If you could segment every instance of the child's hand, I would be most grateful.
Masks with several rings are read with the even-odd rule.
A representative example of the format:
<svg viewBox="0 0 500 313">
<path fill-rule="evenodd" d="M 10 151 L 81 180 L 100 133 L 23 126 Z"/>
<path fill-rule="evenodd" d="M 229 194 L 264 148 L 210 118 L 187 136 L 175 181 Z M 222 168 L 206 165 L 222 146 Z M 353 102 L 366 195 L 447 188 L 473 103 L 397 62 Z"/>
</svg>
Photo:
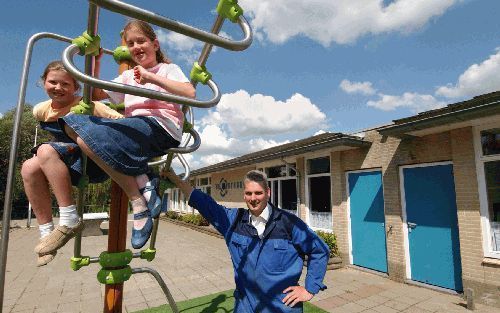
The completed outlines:
<svg viewBox="0 0 500 313">
<path fill-rule="evenodd" d="M 143 85 L 149 82 L 148 77 L 148 76 L 150 73 L 145 70 L 142 66 L 138 65 L 136 66 L 135 66 L 133 70 L 134 72 L 134 80 L 139 84 Z"/>
</svg>

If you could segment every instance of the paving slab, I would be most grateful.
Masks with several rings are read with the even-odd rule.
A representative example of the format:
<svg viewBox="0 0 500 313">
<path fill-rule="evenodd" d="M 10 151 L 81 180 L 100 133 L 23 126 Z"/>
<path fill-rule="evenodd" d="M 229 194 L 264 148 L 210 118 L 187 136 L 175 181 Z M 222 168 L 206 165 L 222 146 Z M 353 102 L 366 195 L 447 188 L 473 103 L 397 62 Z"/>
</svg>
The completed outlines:
<svg viewBox="0 0 500 313">
<path fill-rule="evenodd" d="M 38 242 L 39 232 L 35 221 L 31 228 L 25 228 L 26 221 L 13 221 L 11 225 L 15 226 L 10 234 L 3 312 L 40 312 L 102 312 L 104 300 L 104 287 L 95 279 L 100 265 L 94 264 L 73 272 L 68 265 L 73 252 L 73 240 L 60 250 L 54 261 L 43 267 L 36 267 L 36 258 L 33 249 Z M 152 267 L 160 273 L 177 302 L 234 288 L 232 265 L 224 240 L 192 229 L 160 220 L 160 228 L 156 243 L 157 253 L 154 262 L 136 259 L 131 262 L 131 267 Z M 465 307 L 465 302 L 459 295 L 451 295 L 422 287 L 398 283 L 381 276 L 351 268 L 345 268 L 338 270 L 328 271 L 324 281 L 329 288 L 313 298 L 313 303 L 329 312 L 342 313 L 369 312 L 388 313 L 396 312 L 413 313 L 417 312 L 426 313 L 432 312 L 471 313 Z M 146 273 L 133 275 L 125 284 L 124 293 L 123 312 L 132 312 L 168 303 L 156 281 L 152 276 Z M 107 248 L 107 236 L 98 236 L 84 237 L 82 241 L 82 255 L 97 256 Z M 500 309 L 477 304 L 474 313 L 500 313 Z"/>
</svg>

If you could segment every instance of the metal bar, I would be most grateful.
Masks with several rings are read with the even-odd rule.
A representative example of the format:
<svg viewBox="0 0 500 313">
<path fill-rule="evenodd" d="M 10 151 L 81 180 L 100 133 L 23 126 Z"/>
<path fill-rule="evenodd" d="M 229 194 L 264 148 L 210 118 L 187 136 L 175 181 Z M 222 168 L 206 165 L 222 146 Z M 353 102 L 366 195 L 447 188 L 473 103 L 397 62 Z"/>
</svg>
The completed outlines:
<svg viewBox="0 0 500 313">
<path fill-rule="evenodd" d="M 240 41 L 234 41 L 196 28 L 167 18 L 153 12 L 145 10 L 123 2 L 115 0 L 88 0 L 94 3 L 105 9 L 137 19 L 146 21 L 150 23 L 190 37 L 233 51 L 242 51 L 249 47 L 252 42 L 252 33 L 249 24 L 243 16 L 239 16 L 238 23 L 244 34 L 244 38 Z"/>
<path fill-rule="evenodd" d="M 155 278 L 162 289 L 167 298 L 169 304 L 171 308 L 174 313 L 179 313 L 179 310 L 172 295 L 171 294 L 166 284 L 159 273 L 155 270 L 147 267 L 143 267 L 141 268 L 133 268 L 132 270 L 132 274 L 143 273 L 148 273 L 152 275 Z"/>
<path fill-rule="evenodd" d="M 88 18 L 87 33 L 91 36 L 95 36 L 97 33 L 98 26 L 99 8 L 95 4 L 89 3 Z M 78 188 L 77 202 L 76 200 L 78 214 L 82 219 L 84 208 L 84 198 L 86 191 L 86 186 Z M 94 71 L 94 61 L 95 57 L 90 55 L 86 55 L 85 60 L 85 71 L 88 75 L 92 76 Z M 81 257 L 81 233 L 79 233 L 75 236 L 74 247 L 74 257 L 78 258 Z M 92 88 L 89 84 L 85 84 L 83 90 L 83 98 L 82 100 L 86 103 L 90 103 L 92 100 Z M 85 176 L 87 171 L 87 156 L 82 153 L 82 175 Z"/>
<path fill-rule="evenodd" d="M 108 252 L 123 252 L 126 248 L 127 222 L 128 218 L 128 198 L 125 193 L 114 180 L 112 183 L 109 226 L 108 245 Z M 124 285 L 122 282 L 121 284 L 105 285 L 105 307 L 104 312 L 121 312 L 123 299 L 123 289 Z M 119 73 L 123 72 L 129 68 L 127 62 L 121 62 L 119 68 Z M 122 38 L 121 44 L 124 45 L 124 39 Z"/>
<path fill-rule="evenodd" d="M 43 38 L 50 38 L 67 42 L 72 42 L 70 38 L 52 33 L 44 32 L 35 34 L 29 39 L 26 48 L 23 65 L 18 96 L 18 100 L 13 127 L 13 132 L 10 151 L 8 172 L 7 177 L 3 210 L 0 256 L 0 313 L 2 312 L 4 295 L 5 275 L 10 226 L 12 207 L 12 201 L 14 181 L 14 174 L 20 137 L 20 128 L 25 98 L 27 83 L 33 48 L 34 44 L 39 40 Z"/>
<path fill-rule="evenodd" d="M 207 84 L 212 90 L 214 94 L 213 98 L 207 101 L 202 101 L 185 97 L 154 91 L 144 88 L 136 87 L 109 81 L 101 80 L 82 73 L 74 64 L 73 60 L 73 56 L 79 52 L 79 48 L 75 45 L 71 45 L 63 51 L 62 61 L 69 73 L 77 80 L 89 85 L 106 90 L 129 94 L 154 99 L 203 108 L 209 108 L 214 106 L 219 102 L 221 95 L 217 85 L 210 79 Z"/>
</svg>

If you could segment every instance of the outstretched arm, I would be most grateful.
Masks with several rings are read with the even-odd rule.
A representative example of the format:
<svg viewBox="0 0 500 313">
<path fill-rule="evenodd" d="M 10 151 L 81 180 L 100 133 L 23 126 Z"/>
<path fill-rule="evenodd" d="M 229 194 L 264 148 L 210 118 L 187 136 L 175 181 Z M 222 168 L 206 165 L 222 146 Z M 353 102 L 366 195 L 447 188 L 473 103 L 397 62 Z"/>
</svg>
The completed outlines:
<svg viewBox="0 0 500 313">
<path fill-rule="evenodd" d="M 163 172 L 167 178 L 179 188 L 184 195 L 186 199 L 189 199 L 191 192 L 192 194 L 193 188 L 189 183 L 182 180 L 175 174 L 171 168 L 170 170 Z"/>
</svg>

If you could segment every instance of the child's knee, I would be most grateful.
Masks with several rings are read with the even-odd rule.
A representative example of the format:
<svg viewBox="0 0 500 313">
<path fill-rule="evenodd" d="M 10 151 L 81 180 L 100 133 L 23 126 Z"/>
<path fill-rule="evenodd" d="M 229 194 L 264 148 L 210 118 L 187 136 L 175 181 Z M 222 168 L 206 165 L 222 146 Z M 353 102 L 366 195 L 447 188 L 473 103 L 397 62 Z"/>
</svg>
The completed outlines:
<svg viewBox="0 0 500 313">
<path fill-rule="evenodd" d="M 24 181 L 28 180 L 33 176 L 40 171 L 40 167 L 38 161 L 34 156 L 33 158 L 29 159 L 24 162 L 23 163 L 21 169 L 21 175 Z"/>
<path fill-rule="evenodd" d="M 58 153 L 51 145 L 47 144 L 43 144 L 38 147 L 37 152 L 37 157 L 38 161 L 42 164 L 48 160 L 52 159 L 55 157 L 59 158 L 59 154 Z"/>
</svg>

